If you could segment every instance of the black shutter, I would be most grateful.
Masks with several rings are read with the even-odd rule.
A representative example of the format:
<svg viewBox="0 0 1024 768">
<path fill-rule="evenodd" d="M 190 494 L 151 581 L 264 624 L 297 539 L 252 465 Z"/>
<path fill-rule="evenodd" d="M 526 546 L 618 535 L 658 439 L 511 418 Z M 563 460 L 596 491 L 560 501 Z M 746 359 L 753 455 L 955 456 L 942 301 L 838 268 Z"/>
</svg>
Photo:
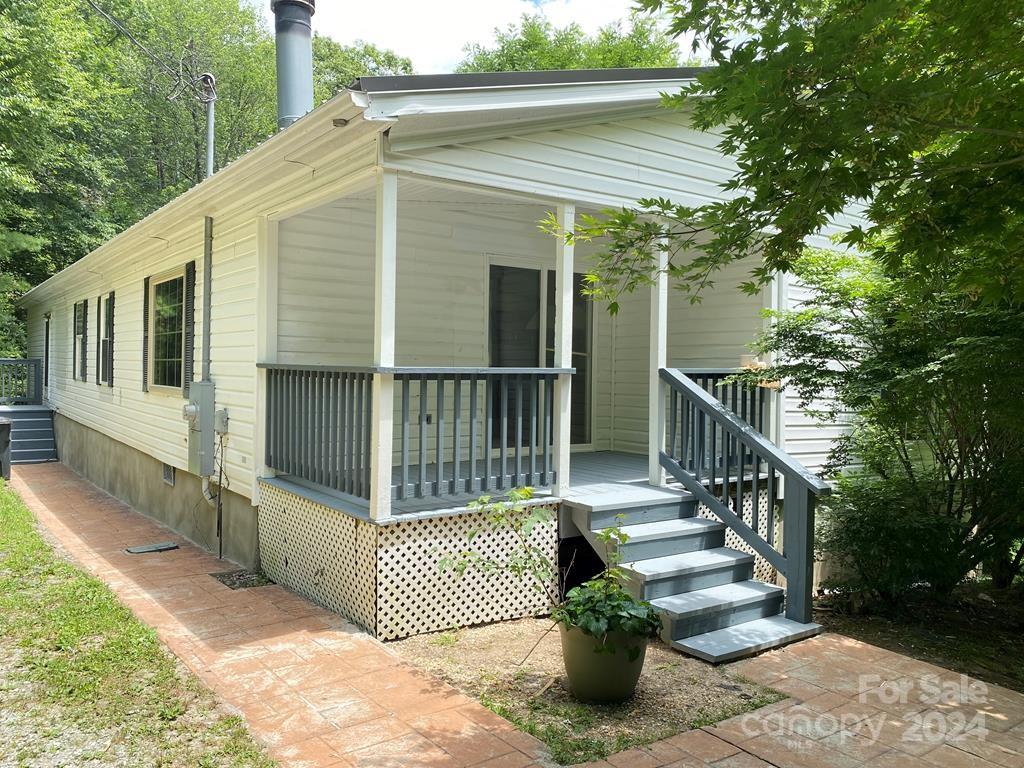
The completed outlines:
<svg viewBox="0 0 1024 768">
<path fill-rule="evenodd" d="M 114 373 L 114 307 L 115 293 L 111 291 L 108 298 L 107 313 L 107 323 L 108 335 L 106 355 L 107 367 L 107 383 L 108 387 L 113 387 Z"/>
<path fill-rule="evenodd" d="M 82 335 L 80 353 L 80 372 L 82 381 L 87 381 L 87 350 L 88 330 L 87 326 L 88 314 L 88 299 L 82 300 Z"/>
<path fill-rule="evenodd" d="M 150 283 L 150 277 L 144 278 L 143 323 L 142 380 L 142 391 L 148 391 L 148 373 L 149 351 L 149 323 Z"/>
<path fill-rule="evenodd" d="M 182 387 L 183 396 L 188 397 L 194 369 L 195 323 L 194 313 L 196 268 L 195 261 L 187 263 L 185 267 L 184 324 L 184 353 Z M 207 322 L 206 317 L 203 322 Z"/>
<path fill-rule="evenodd" d="M 78 336 L 78 321 L 80 306 L 78 302 L 73 305 L 73 314 L 72 331 L 73 335 L 72 366 L 72 379 L 77 378 L 77 366 L 78 354 L 77 350 Z"/>
<path fill-rule="evenodd" d="M 97 315 L 96 322 L 96 347 L 95 382 L 97 386 L 101 386 L 102 360 L 103 362 L 102 345 L 102 332 L 103 328 L 102 305 L 102 296 L 98 296 L 96 308 Z"/>
</svg>

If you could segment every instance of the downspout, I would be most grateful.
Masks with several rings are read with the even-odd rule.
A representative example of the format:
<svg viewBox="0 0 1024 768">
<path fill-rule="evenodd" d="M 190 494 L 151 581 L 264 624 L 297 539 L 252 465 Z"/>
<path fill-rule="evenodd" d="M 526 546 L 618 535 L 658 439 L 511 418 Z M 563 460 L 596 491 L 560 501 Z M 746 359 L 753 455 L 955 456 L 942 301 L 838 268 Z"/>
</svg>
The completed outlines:
<svg viewBox="0 0 1024 768">
<path fill-rule="evenodd" d="M 202 299 L 202 313 L 203 317 L 202 344 L 201 380 L 209 383 L 211 372 L 211 352 L 210 348 L 211 338 L 212 274 L 213 218 L 207 215 L 204 220 L 203 286 Z M 213 494 L 211 488 L 211 480 L 209 476 L 202 476 L 202 493 L 204 498 L 210 506 L 215 506 L 218 511 L 218 539 L 221 525 L 220 493 Z"/>
</svg>

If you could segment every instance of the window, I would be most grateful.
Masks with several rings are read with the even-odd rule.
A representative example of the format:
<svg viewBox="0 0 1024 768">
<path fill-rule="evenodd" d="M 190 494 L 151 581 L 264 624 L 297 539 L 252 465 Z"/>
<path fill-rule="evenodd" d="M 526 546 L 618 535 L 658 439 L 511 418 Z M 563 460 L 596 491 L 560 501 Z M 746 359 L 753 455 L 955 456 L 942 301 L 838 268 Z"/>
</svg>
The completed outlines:
<svg viewBox="0 0 1024 768">
<path fill-rule="evenodd" d="M 74 305 L 73 334 L 72 377 L 78 379 L 86 381 L 87 341 L 87 327 L 88 301 L 84 300 Z"/>
<path fill-rule="evenodd" d="M 101 321 L 98 350 L 99 354 L 98 373 L 98 381 L 109 385 L 113 384 L 113 330 L 114 308 L 114 293 L 112 292 L 99 300 L 101 311 L 100 317 Z"/>
<path fill-rule="evenodd" d="M 185 279 L 183 272 L 170 276 L 152 280 L 150 288 L 150 304 L 152 316 L 152 331 L 149 338 L 150 382 L 152 386 L 181 389 L 183 384 L 185 348 Z"/>
</svg>

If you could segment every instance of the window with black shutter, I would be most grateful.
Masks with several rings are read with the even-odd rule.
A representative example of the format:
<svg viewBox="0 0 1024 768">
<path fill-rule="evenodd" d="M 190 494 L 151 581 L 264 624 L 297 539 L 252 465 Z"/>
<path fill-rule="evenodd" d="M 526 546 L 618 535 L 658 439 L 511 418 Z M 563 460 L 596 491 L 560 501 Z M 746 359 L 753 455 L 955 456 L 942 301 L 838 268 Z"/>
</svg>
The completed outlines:
<svg viewBox="0 0 1024 768">
<path fill-rule="evenodd" d="M 87 381 L 87 338 L 88 300 L 84 300 L 74 305 L 72 359 L 72 377 L 83 381 Z"/>
<path fill-rule="evenodd" d="M 98 334 L 98 383 L 104 383 L 109 386 L 113 386 L 113 331 L 114 309 L 114 291 L 98 300 L 103 309 L 99 314 L 101 322 L 100 328 L 102 329 Z"/>
</svg>

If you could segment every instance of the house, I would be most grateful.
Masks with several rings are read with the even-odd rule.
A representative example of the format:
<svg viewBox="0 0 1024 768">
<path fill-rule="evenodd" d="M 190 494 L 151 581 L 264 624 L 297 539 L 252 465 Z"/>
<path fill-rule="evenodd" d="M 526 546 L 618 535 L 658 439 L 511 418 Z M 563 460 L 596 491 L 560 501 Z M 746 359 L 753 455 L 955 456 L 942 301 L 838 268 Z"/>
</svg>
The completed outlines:
<svg viewBox="0 0 1024 768">
<path fill-rule="evenodd" d="M 383 639 L 524 615 L 544 608 L 516 578 L 442 574 L 436 561 L 484 522 L 467 501 L 527 484 L 558 513 L 558 524 L 534 530 L 538 544 L 563 554 L 623 514 L 635 587 L 666 613 L 666 637 L 686 651 L 716 662 L 813 633 L 809 610 L 813 498 L 827 489 L 806 468 L 821 462 L 830 437 L 771 389 L 716 385 L 737 367 L 764 322 L 761 311 L 790 301 L 784 278 L 754 297 L 735 290 L 751 264 L 736 264 L 696 306 L 671 289 L 663 275 L 651 289 L 625 296 L 615 317 L 580 295 L 580 281 L 596 245 L 569 244 L 537 227 L 549 211 L 570 231 L 576 216 L 653 195 L 697 203 L 720 197 L 732 163 L 716 150 L 716 137 L 692 130 L 685 114 L 661 109 L 660 93 L 680 89 L 696 72 L 686 68 L 360 78 L 348 89 L 25 295 L 31 357 L 39 359 L 59 457 L 90 480 L 191 539 L 333 608 Z M 499 533 L 485 532 L 473 544 L 499 554 L 510 545 Z"/>
</svg>

